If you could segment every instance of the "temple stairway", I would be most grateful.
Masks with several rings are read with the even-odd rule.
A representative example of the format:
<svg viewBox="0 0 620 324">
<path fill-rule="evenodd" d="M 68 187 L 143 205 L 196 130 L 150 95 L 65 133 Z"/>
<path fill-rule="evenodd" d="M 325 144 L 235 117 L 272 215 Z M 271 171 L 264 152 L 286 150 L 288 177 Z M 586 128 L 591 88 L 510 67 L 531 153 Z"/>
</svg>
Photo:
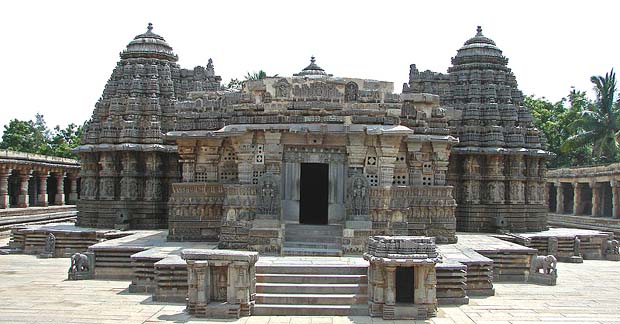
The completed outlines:
<svg viewBox="0 0 620 324">
<path fill-rule="evenodd" d="M 252 315 L 312 315 L 319 316 L 324 315 L 339 316 L 368 315 L 367 272 L 367 263 L 360 258 L 289 257 L 285 257 L 273 262 L 263 259 L 257 264 L 256 273 L 256 302 Z"/>
<path fill-rule="evenodd" d="M 342 229 L 341 225 L 317 225 L 295 224 L 287 224 L 285 228 L 285 235 L 282 250 L 282 256 L 342 256 Z"/>
</svg>

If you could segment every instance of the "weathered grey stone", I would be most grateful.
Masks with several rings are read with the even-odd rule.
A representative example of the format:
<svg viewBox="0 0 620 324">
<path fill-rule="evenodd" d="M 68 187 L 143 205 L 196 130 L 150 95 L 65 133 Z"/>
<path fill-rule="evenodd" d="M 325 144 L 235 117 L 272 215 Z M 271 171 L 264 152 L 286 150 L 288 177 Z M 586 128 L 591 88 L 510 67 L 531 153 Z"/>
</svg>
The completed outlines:
<svg viewBox="0 0 620 324">
<path fill-rule="evenodd" d="M 437 252 L 434 239 L 427 237 L 397 236 L 393 237 L 387 236 L 375 236 L 369 238 L 367 253 L 364 253 L 364 259 L 370 262 L 368 273 L 369 309 L 370 315 L 387 319 L 427 319 L 436 315 L 437 309 L 436 286 L 437 282 L 435 264 L 441 260 Z M 400 272 L 411 268 L 410 272 L 404 271 L 404 276 L 396 274 Z M 409 287 L 409 281 L 413 282 Z M 405 290 L 409 288 L 413 291 Z"/>
</svg>

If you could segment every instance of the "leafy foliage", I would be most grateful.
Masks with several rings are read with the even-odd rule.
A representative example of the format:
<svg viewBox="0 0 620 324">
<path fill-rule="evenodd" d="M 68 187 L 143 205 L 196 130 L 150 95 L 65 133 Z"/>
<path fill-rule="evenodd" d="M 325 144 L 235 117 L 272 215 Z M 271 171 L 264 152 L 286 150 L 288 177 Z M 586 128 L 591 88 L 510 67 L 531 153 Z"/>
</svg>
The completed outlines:
<svg viewBox="0 0 620 324">
<path fill-rule="evenodd" d="M 258 80 L 265 79 L 267 76 L 266 72 L 262 70 L 257 71 L 250 73 L 249 71 L 245 77 L 245 81 L 253 81 Z"/>
<path fill-rule="evenodd" d="M 585 92 L 572 90 L 567 97 L 553 104 L 544 98 L 527 97 L 524 104 L 531 109 L 536 125 L 546 136 L 549 150 L 557 155 L 549 163 L 550 167 L 578 166 L 616 162 L 620 160 L 620 104 L 616 97 L 616 82 L 614 70 L 604 76 L 595 76 L 591 78 L 597 98 L 593 101 L 588 98 Z"/>
<path fill-rule="evenodd" d="M 566 152 L 585 145 L 592 145 L 592 152 L 594 157 L 603 163 L 607 163 L 617 161 L 619 156 L 618 148 L 619 148 L 618 138 L 620 135 L 620 109 L 618 101 L 615 99 L 616 91 L 616 83 L 615 74 L 613 70 L 604 76 L 593 76 L 590 81 L 594 84 L 594 88 L 596 95 L 596 100 L 581 107 L 579 114 L 570 127 L 574 132 L 562 146 L 562 151 Z"/>
<path fill-rule="evenodd" d="M 75 124 L 69 124 L 64 130 L 57 126 L 52 130 L 47 127 L 43 115 L 37 113 L 34 120 L 23 121 L 16 119 L 11 120 L 8 125 L 4 125 L 4 131 L 0 145 L 0 149 L 5 149 L 17 151 L 71 158 L 77 158 L 77 156 L 70 151 L 79 145 L 82 132 L 82 127 Z"/>
</svg>

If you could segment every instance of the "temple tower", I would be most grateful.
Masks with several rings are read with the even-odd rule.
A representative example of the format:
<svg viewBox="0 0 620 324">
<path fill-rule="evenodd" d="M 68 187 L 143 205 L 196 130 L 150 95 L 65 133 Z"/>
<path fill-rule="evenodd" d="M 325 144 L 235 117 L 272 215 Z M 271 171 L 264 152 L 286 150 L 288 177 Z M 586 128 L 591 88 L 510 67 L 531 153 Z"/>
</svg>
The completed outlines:
<svg viewBox="0 0 620 324">
<path fill-rule="evenodd" d="M 114 227 L 142 229 L 167 227 L 167 205 L 170 185 L 180 178 L 176 146 L 164 143 L 164 133 L 176 129 L 177 117 L 175 104 L 179 98 L 185 99 L 191 91 L 209 89 L 218 90 L 220 78 L 214 75 L 211 60 L 207 68 L 197 67 L 193 71 L 181 69 L 177 63 L 178 58 L 164 38 L 153 32 L 153 26 L 149 23 L 147 31 L 135 37 L 120 54 L 120 59 L 112 73 L 85 129 L 81 146 L 75 150 L 80 154 L 82 165 L 81 199 L 78 205 L 79 214 L 78 225 L 109 228 Z"/>
<path fill-rule="evenodd" d="M 523 96 L 517 85 L 516 77 L 507 66 L 508 61 L 494 41 L 484 36 L 479 25 L 475 36 L 465 42 L 452 59 L 452 66 L 448 70 L 448 75 L 428 71 L 420 72 L 415 65 L 411 65 L 409 84 L 405 84 L 403 92 L 422 93 L 433 93 L 440 96 L 441 106 L 449 109 L 451 134 L 459 138 L 459 144 L 452 147 L 447 182 L 455 187 L 457 229 L 476 232 L 484 231 L 507 230 L 519 232 L 546 229 L 546 213 L 544 195 L 545 159 L 551 154 L 543 149 L 544 139 L 539 131 L 534 127 L 532 114 L 523 104 Z"/>
</svg>

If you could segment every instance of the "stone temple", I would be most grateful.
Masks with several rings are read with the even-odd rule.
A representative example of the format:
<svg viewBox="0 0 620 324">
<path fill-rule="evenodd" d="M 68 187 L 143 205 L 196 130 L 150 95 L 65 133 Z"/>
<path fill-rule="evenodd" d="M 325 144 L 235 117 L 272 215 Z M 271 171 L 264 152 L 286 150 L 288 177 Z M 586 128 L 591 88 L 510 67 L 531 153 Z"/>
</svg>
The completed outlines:
<svg viewBox="0 0 620 324">
<path fill-rule="evenodd" d="M 500 230 L 516 232 L 545 230 L 546 226 L 544 184 L 546 151 L 540 132 L 534 128 L 532 115 L 523 105 L 523 97 L 500 49 L 479 31 L 459 49 L 447 74 L 420 71 L 412 64 L 402 94 L 395 94 L 392 82 L 333 76 L 320 67 L 313 56 L 309 65 L 290 77 L 272 77 L 245 82 L 241 91 L 223 90 L 210 58 L 206 67 L 182 70 L 170 45 L 149 26 L 147 32 L 136 36 L 122 53 L 87 126 L 79 152 L 82 163 L 78 226 L 133 229 L 169 228 L 169 241 L 216 241 L 219 247 L 289 255 L 303 253 L 321 244 L 326 255 L 362 253 L 369 235 L 406 235 L 434 237 L 438 243 L 455 243 L 456 231 L 493 232 Z"/>
</svg>

